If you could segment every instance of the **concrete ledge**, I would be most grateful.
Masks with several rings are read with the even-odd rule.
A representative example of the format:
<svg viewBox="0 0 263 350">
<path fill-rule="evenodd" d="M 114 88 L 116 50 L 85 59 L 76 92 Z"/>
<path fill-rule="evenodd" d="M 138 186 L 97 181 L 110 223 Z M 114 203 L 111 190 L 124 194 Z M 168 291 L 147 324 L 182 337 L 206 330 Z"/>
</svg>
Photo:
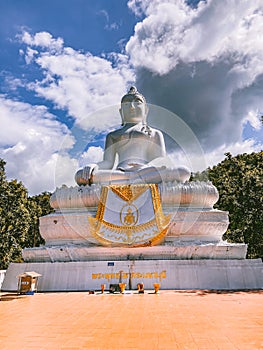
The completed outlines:
<svg viewBox="0 0 263 350">
<path fill-rule="evenodd" d="M 161 289 L 204 289 L 233 290 L 256 289 L 263 289 L 263 264 L 261 259 L 249 260 L 242 260 L 147 260 L 141 261 L 137 260 L 133 261 L 97 261 L 53 263 L 49 262 L 45 263 L 14 263 L 10 264 L 5 277 L 2 288 L 3 291 L 17 291 L 17 275 L 26 271 L 36 271 L 43 276 L 39 278 L 38 291 L 82 291 L 94 289 L 100 289 L 101 284 L 106 284 L 106 290 L 111 283 L 118 283 L 121 277 L 123 282 L 127 284 L 127 289 L 136 289 L 137 283 L 143 282 L 146 289 L 151 289 L 154 282 L 161 282 Z"/>
<path fill-rule="evenodd" d="M 247 244 L 237 244 L 224 242 L 212 244 L 213 243 L 188 242 L 190 243 L 179 242 L 175 246 L 173 241 L 170 245 L 159 246 L 127 248 L 117 247 L 91 247 L 84 245 L 70 245 L 44 246 L 32 248 L 25 248 L 23 251 L 23 259 L 27 262 L 63 262 L 82 261 L 133 260 L 176 260 L 193 259 L 197 260 L 204 259 L 221 259 L 225 260 L 230 259 L 245 259 L 247 250 Z"/>
<path fill-rule="evenodd" d="M 229 224 L 228 212 L 217 210 L 203 210 L 191 208 L 173 208 L 163 210 L 165 215 L 171 215 L 171 218 L 166 236 L 169 240 L 173 239 L 175 242 L 180 240 L 189 241 L 198 240 L 204 242 L 219 242 L 226 231 Z M 95 217 L 96 212 L 89 210 L 75 210 L 77 211 L 56 212 L 40 218 L 40 225 L 39 227 L 41 236 L 45 239 L 46 245 L 57 245 L 70 243 L 83 244 L 92 244 L 99 245 L 99 243 L 93 235 L 88 221 L 88 217 Z"/>
</svg>

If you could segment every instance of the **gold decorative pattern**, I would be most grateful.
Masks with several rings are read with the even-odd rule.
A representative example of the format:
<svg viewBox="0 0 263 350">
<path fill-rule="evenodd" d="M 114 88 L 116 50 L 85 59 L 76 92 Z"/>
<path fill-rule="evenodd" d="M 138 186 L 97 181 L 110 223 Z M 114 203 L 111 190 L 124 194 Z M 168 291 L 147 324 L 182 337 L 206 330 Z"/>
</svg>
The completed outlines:
<svg viewBox="0 0 263 350">
<path fill-rule="evenodd" d="M 166 217 L 163 215 L 161 203 L 161 199 L 159 193 L 158 185 L 156 184 L 152 184 L 150 188 L 151 188 L 152 198 L 153 205 L 154 207 L 154 211 L 158 228 L 162 228 L 164 224 L 165 225 L 169 225 L 168 224 L 170 220 L 170 216 L 168 217 Z M 167 221 L 168 218 L 168 223 Z"/>
<path fill-rule="evenodd" d="M 128 184 L 130 185 L 111 185 L 110 187 L 112 191 L 125 201 L 129 201 L 127 202 L 133 201 L 135 200 L 149 188 L 148 185 L 143 185 L 145 184 L 139 185 L 134 185 Z"/>
<path fill-rule="evenodd" d="M 114 272 L 108 273 L 109 272 L 92 273 L 91 275 L 92 279 L 105 279 L 109 281 L 113 279 L 118 279 L 119 281 L 121 274 L 123 279 L 129 279 L 127 278 L 136 279 L 146 278 L 149 279 L 158 279 L 161 281 L 167 277 L 167 275 L 166 270 L 162 270 L 161 272 L 156 271 L 152 272 L 128 272 L 122 271 L 122 273 L 118 272 Z"/>
<path fill-rule="evenodd" d="M 96 216 L 95 218 L 88 218 L 92 235 L 103 245 L 110 246 L 124 246 L 133 247 L 157 245 L 163 238 L 167 231 L 170 220 L 170 215 L 166 216 L 162 213 L 161 201 L 157 184 L 146 184 L 148 185 L 103 186 L 102 188 L 100 200 Z M 149 197 L 150 195 L 152 201 L 153 219 L 147 219 L 147 221 L 138 223 L 138 218 L 135 219 L 132 215 L 132 211 L 127 213 L 125 217 L 127 220 L 126 224 L 121 217 L 121 213 L 124 207 L 127 206 L 135 207 L 137 211 L 136 213 L 139 217 L 139 212 L 133 201 L 136 201 L 146 190 L 150 190 Z M 104 218 L 105 210 L 111 206 L 107 203 L 108 195 L 110 190 L 124 201 L 127 203 L 120 207 L 119 220 L 122 225 L 107 221 Z"/>
<path fill-rule="evenodd" d="M 108 186 L 103 186 L 101 191 L 101 195 L 96 216 L 96 218 L 100 221 L 102 220 L 104 215 L 105 209 L 105 205 L 108 193 Z"/>
<path fill-rule="evenodd" d="M 133 226 L 137 224 L 139 215 L 138 210 L 138 208 L 133 204 L 125 204 L 122 208 L 120 212 L 120 220 L 123 225 L 128 226 Z M 123 219 L 123 215 L 125 211 L 124 208 L 127 208 L 126 214 Z M 133 207 L 135 210 L 130 209 Z M 133 214 L 136 213 L 136 216 Z"/>
</svg>

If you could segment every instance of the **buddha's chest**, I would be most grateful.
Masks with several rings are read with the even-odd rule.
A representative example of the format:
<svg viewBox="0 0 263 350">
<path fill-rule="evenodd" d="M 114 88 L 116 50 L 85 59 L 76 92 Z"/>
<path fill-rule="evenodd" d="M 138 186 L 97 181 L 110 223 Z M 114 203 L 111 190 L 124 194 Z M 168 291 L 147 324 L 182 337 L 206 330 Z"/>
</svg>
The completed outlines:
<svg viewBox="0 0 263 350">
<path fill-rule="evenodd" d="M 151 137 L 146 133 L 144 131 L 136 130 L 130 130 L 116 136 L 115 142 L 125 143 L 128 142 L 138 142 L 143 141 L 147 142 L 151 141 Z"/>
</svg>

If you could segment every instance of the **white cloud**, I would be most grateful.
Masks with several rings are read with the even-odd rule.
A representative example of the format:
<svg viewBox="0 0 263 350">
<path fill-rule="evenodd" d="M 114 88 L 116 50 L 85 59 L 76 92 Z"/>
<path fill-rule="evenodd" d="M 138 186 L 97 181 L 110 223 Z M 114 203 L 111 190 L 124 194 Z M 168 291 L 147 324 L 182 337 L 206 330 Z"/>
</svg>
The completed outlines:
<svg viewBox="0 0 263 350">
<path fill-rule="evenodd" d="M 32 35 L 26 31 L 25 31 L 19 36 L 21 40 L 21 41 L 30 46 L 38 46 L 42 48 L 46 48 L 49 50 L 54 51 L 52 50 L 58 51 L 62 49 L 64 43 L 62 38 L 56 38 L 58 39 L 53 38 L 51 34 L 47 32 L 39 32 L 34 35 Z"/>
<path fill-rule="evenodd" d="M 44 79 L 26 83 L 26 87 L 34 91 L 40 96 L 54 103 L 57 108 L 66 110 L 76 121 L 74 127 L 80 127 L 88 131 L 97 133 L 121 122 L 118 109 L 121 96 L 127 91 L 127 84 L 134 78 L 126 56 L 119 54 L 113 53 L 107 57 L 99 57 L 63 46 L 63 38 L 54 39 L 50 33 L 42 32 L 32 35 L 25 31 L 19 38 L 25 46 L 18 52 L 25 58 L 26 64 L 38 66 L 44 75 Z M 32 194 L 46 190 L 53 191 L 55 186 L 60 186 L 64 183 L 68 185 L 74 185 L 74 175 L 78 166 L 78 160 L 69 155 L 75 141 L 71 133 L 64 124 L 57 121 L 54 115 L 50 114 L 45 106 L 35 106 L 9 99 L 4 96 L 0 96 L 0 116 L 1 120 L 0 143 L 0 156 L 7 161 L 6 169 L 8 178 L 15 178 L 22 181 Z M 95 161 L 102 156 L 102 150 L 98 147 L 95 153 L 92 147 L 85 155 L 83 159 Z M 25 81 L 8 77 L 5 82 L 10 88 L 25 87 Z"/>
<path fill-rule="evenodd" d="M 247 120 L 249 122 L 252 127 L 256 130 L 260 130 L 261 129 L 261 125 L 260 114 L 258 110 L 256 111 L 250 110 L 247 115 L 245 119 L 244 120 L 244 124 Z"/>
<path fill-rule="evenodd" d="M 209 166 L 211 167 L 221 162 L 225 157 L 226 150 L 234 156 L 245 153 L 260 152 L 262 148 L 259 144 L 255 144 L 254 140 L 250 139 L 249 139 L 242 142 L 239 142 L 227 145 L 228 146 L 224 145 L 212 151 L 205 154 L 206 161 Z M 196 168 L 196 171 L 200 171 L 205 170 L 200 168 Z"/>
<path fill-rule="evenodd" d="M 169 154 L 170 160 L 175 164 L 188 167 L 192 172 L 200 172 L 205 170 L 209 167 L 212 167 L 218 164 L 225 159 L 225 153 L 228 152 L 233 156 L 235 156 L 239 154 L 256 152 L 260 152 L 262 148 L 260 145 L 255 143 L 253 139 L 249 139 L 242 142 L 233 143 L 226 146 L 225 144 L 213 150 L 202 153 L 202 152 L 185 153 L 181 151 L 173 152 Z"/>
<path fill-rule="evenodd" d="M 88 150 L 81 155 L 80 162 L 79 162 L 80 167 L 83 167 L 89 164 L 97 163 L 103 160 L 103 149 L 100 147 L 92 146 L 88 148 Z"/>
<path fill-rule="evenodd" d="M 107 11 L 106 10 L 102 10 L 98 13 L 101 15 L 105 18 L 106 24 L 104 28 L 104 29 L 109 30 L 117 30 L 120 26 L 119 24 L 115 22 L 111 23 L 110 21 L 110 17 Z"/>
<path fill-rule="evenodd" d="M 133 73 L 128 64 L 127 57 L 120 54 L 113 54 L 109 56 L 114 62 L 114 66 L 111 61 L 105 58 L 94 56 L 89 53 L 84 53 L 75 50 L 69 47 L 62 47 L 63 41 L 59 39 L 53 39 L 49 33 L 38 33 L 33 37 L 29 34 L 25 32 L 22 37 L 23 42 L 29 46 L 25 58 L 27 63 L 34 61 L 41 68 L 45 75 L 45 79 L 29 84 L 28 87 L 33 90 L 39 95 L 53 102 L 58 108 L 67 110 L 69 115 L 75 119 L 77 124 L 86 130 L 92 128 L 96 130 L 103 130 L 120 121 L 118 112 L 111 116 L 101 117 L 99 121 L 92 119 L 92 113 L 104 107 L 110 106 L 119 103 L 121 96 L 127 91 L 127 84 L 134 79 Z M 50 51 L 49 41 L 51 46 L 58 49 L 57 51 Z M 31 49 L 31 46 L 38 47 L 38 51 Z"/>
<path fill-rule="evenodd" d="M 263 111 L 263 35 L 263 5 L 261 0 L 251 2 L 230 0 L 221 1 L 213 0 L 201 1 L 195 9 L 182 0 L 128 0 L 128 6 L 139 16 L 143 16 L 126 46 L 126 54 L 113 53 L 99 57 L 64 46 L 63 38 L 53 38 L 50 33 L 42 32 L 32 35 L 25 31 L 20 37 L 23 47 L 20 52 L 28 65 L 36 65 L 44 75 L 44 79 L 28 83 L 27 87 L 55 105 L 59 109 L 65 110 L 75 121 L 75 125 L 87 131 L 89 135 L 98 133 L 120 123 L 118 108 L 121 96 L 125 93 L 130 83 L 136 80 L 137 86 L 146 97 L 149 102 L 164 107 L 180 116 L 195 133 L 205 153 L 200 155 L 200 159 L 184 154 L 174 153 L 171 157 L 179 164 L 189 165 L 194 171 L 198 170 L 198 164 L 213 165 L 222 160 L 226 151 L 235 154 L 260 150 L 261 146 L 251 139 L 242 142 L 243 127 L 248 121 L 255 130 L 260 130 L 259 111 Z M 32 193 L 37 193 L 43 190 L 52 190 L 54 185 L 75 184 L 73 179 L 78 161 L 67 154 L 74 141 L 67 128 L 60 123 L 42 106 L 32 106 L 1 97 L 0 102 L 1 129 L 0 134 L 0 154 L 7 162 L 8 175 L 22 180 Z M 103 152 L 100 147 L 90 147 L 79 160 L 83 165 L 100 161 Z M 22 81 L 13 79 L 13 88 L 24 85 Z M 164 124 L 163 115 L 159 114 L 160 124 Z M 68 142 L 61 143 L 66 134 Z M 107 23 L 109 19 L 104 12 Z M 175 123 L 174 130 L 179 127 Z"/>
<path fill-rule="evenodd" d="M 46 190 L 53 191 L 58 177 L 60 181 L 68 183 L 72 180 L 77 166 L 77 161 L 66 155 L 67 150 L 74 144 L 74 140 L 66 126 L 56 121 L 55 116 L 49 113 L 45 106 L 32 106 L 26 103 L 19 102 L 8 99 L 0 95 L 0 119 L 1 123 L 0 138 L 0 157 L 7 161 L 6 168 L 8 178 L 15 178 L 23 182 L 32 194 L 39 193 Z M 70 174 L 64 168 L 63 175 L 59 177 L 56 171 L 56 165 L 63 160 L 64 167 L 71 168 Z"/>
<path fill-rule="evenodd" d="M 34 58 L 34 56 L 38 54 L 38 51 L 36 50 L 34 50 L 29 47 L 28 46 L 25 57 L 26 64 L 30 64 Z M 22 56 L 24 54 L 23 51 L 21 52 Z"/>
<path fill-rule="evenodd" d="M 126 46 L 126 49 L 131 58 L 131 62 L 136 67 L 146 67 L 154 73 L 163 74 L 167 73 L 176 66 L 183 53 L 182 36 L 190 25 L 194 16 L 194 11 L 187 6 L 183 1 L 162 1 L 157 0 L 151 2 L 141 3 L 143 12 L 146 12 L 147 16 L 142 22 L 136 24 L 135 29 L 135 34 L 130 39 Z M 130 7 L 137 13 L 139 8 Z"/>
<path fill-rule="evenodd" d="M 243 127 L 247 121 L 258 130 L 260 125 L 257 113 L 263 110 L 263 48 L 263 4 L 261 0 L 250 2 L 243 0 L 237 1 L 233 0 L 219 1 L 215 0 L 201 1 L 195 9 L 182 0 L 130 0 L 127 5 L 138 15 L 143 14 L 144 18 L 136 25 L 134 34 L 126 45 L 126 49 L 136 70 L 136 84 L 151 102 L 165 107 L 177 114 L 192 128 L 206 152 L 210 152 L 224 145 L 228 149 L 234 144 L 241 146 Z"/>
<path fill-rule="evenodd" d="M 263 38 L 260 34 L 263 29 L 263 5 L 261 0 L 256 0 L 248 6 L 248 1 L 237 1 L 232 0 L 220 1 L 211 0 L 206 2 L 200 2 L 197 9 L 193 9 L 182 0 L 164 1 L 154 0 L 145 2 L 129 1 L 130 6 L 136 12 L 136 8 L 140 5 L 141 10 L 148 15 L 144 20 L 136 25 L 134 35 L 127 44 L 127 51 L 131 56 L 132 63 L 136 66 L 149 68 L 153 73 L 166 74 L 175 67 L 181 61 L 189 63 L 198 62 L 203 60 L 214 62 L 220 58 L 235 53 L 235 64 L 232 69 L 244 73 L 253 80 L 256 74 L 263 70 L 263 53 L 260 49 L 263 45 Z"/>
</svg>

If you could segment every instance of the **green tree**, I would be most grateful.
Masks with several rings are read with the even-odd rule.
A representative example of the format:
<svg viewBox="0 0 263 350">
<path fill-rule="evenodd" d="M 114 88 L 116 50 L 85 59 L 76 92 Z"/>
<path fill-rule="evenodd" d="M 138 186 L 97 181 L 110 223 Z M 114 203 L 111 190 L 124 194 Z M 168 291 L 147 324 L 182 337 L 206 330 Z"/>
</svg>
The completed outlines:
<svg viewBox="0 0 263 350">
<path fill-rule="evenodd" d="M 46 215 L 53 211 L 49 203 L 50 197 L 50 193 L 45 192 L 37 196 L 29 197 L 26 188 L 20 183 L 15 180 L 9 181 L 6 180 L 5 169 L 5 161 L 0 158 L 0 269 L 6 269 L 10 262 L 17 262 L 22 261 L 22 249 L 26 247 L 33 247 L 45 243 L 39 232 L 39 217 Z"/>
<path fill-rule="evenodd" d="M 30 225 L 24 242 L 22 247 L 35 247 L 45 243 L 44 239 L 41 236 L 39 230 L 39 218 L 42 216 L 47 215 L 53 211 L 54 211 L 50 205 L 50 193 L 44 191 L 42 194 L 31 197 L 28 198 L 27 205 L 30 215 Z"/>
<path fill-rule="evenodd" d="M 23 185 L 15 180 L 9 181 L 6 180 L 5 169 L 5 162 L 0 159 L 0 269 L 6 269 L 11 261 L 20 261 L 22 257 L 21 254 L 21 247 L 23 244 L 29 228 L 30 215 L 27 206 L 27 190 Z"/>
<path fill-rule="evenodd" d="M 231 242 L 243 242 L 248 244 L 248 258 L 254 258 L 263 257 L 263 166 L 263 151 L 257 153 L 243 154 L 233 157 L 230 153 L 226 153 L 226 158 L 216 166 L 208 169 L 209 178 L 218 189 L 220 197 L 218 202 L 215 207 L 219 209 L 229 211 L 230 224 L 228 229 L 223 238 Z"/>
</svg>

